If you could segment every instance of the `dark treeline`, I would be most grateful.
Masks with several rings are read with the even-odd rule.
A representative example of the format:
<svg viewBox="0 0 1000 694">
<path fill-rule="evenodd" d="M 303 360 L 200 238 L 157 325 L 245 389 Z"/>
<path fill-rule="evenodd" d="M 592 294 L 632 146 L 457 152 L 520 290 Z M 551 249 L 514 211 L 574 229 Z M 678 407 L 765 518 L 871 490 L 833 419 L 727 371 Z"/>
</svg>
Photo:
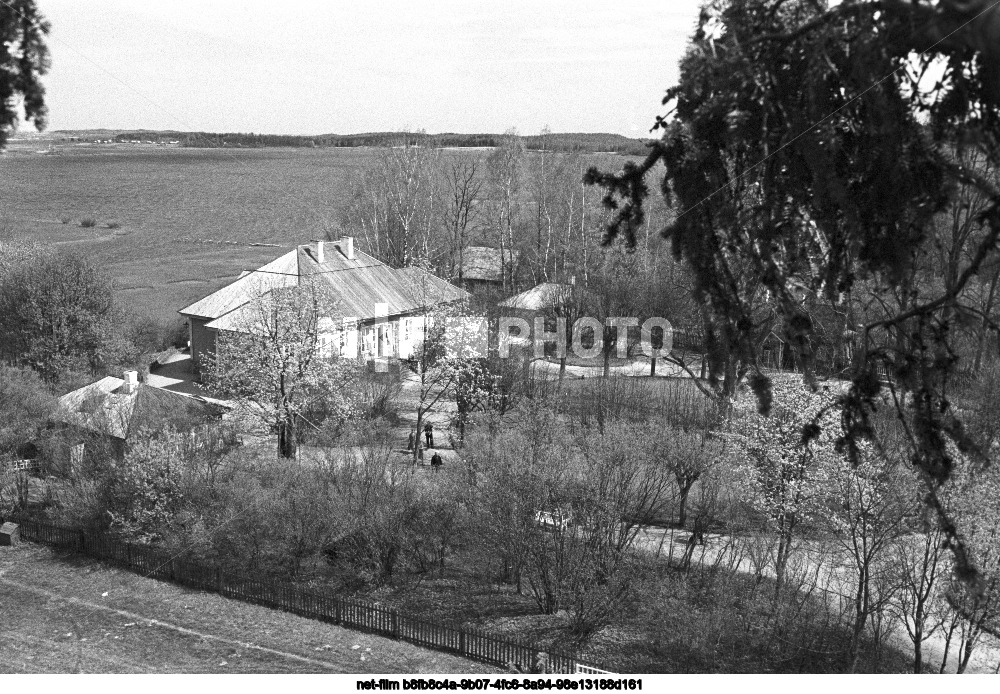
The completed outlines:
<svg viewBox="0 0 1000 694">
<path fill-rule="evenodd" d="M 440 147 L 497 147 L 501 142 L 504 135 L 484 133 L 475 134 L 447 133 L 438 134 L 398 132 L 381 132 L 344 135 L 331 134 L 311 135 L 285 135 L 246 133 L 223 133 L 138 130 L 118 132 L 111 139 L 117 142 L 178 142 L 184 147 L 378 147 L 400 145 L 404 140 L 407 144 Z M 648 151 L 645 141 L 609 133 L 550 133 L 541 135 L 523 137 L 527 150 L 565 152 L 610 152 L 633 155 L 643 155 Z"/>
</svg>

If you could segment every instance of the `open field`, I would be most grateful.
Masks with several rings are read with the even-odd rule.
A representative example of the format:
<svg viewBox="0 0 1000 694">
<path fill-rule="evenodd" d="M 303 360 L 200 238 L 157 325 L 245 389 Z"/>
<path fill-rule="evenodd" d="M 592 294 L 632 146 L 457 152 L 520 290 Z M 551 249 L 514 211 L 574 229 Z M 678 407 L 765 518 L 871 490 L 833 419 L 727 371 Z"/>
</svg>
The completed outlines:
<svg viewBox="0 0 1000 694">
<path fill-rule="evenodd" d="M 280 248 L 250 246 L 254 243 L 274 243 L 289 247 L 324 235 L 336 218 L 336 208 L 347 174 L 368 155 L 362 150 L 201 150 L 170 148 L 82 145 L 54 157 L 14 148 L 0 158 L 0 182 L 6 194 L 0 213 L 9 226 L 40 243 L 86 254 L 110 271 L 137 312 L 165 320 L 176 319 L 176 310 L 234 279 L 241 270 L 257 267 L 283 252 Z M 82 229 L 80 219 L 95 218 L 97 226 Z M 108 223 L 119 223 L 119 229 L 109 229 Z"/>
<path fill-rule="evenodd" d="M 53 673 L 78 672 L 125 673 L 145 672 L 168 673 L 384 673 L 388 672 L 465 673 L 497 672 L 488 666 L 387 639 L 355 632 L 288 614 L 150 580 L 79 557 L 64 558 L 39 545 L 23 544 L 13 549 L 0 547 L 0 639 L 4 643 L 0 672 Z"/>
<path fill-rule="evenodd" d="M 333 233 L 339 236 L 339 214 L 349 176 L 373 156 L 371 148 L 337 148 L 197 149 L 148 145 L 104 144 L 57 144 L 57 155 L 40 154 L 52 141 L 41 139 L 12 141 L 7 152 L 0 155 L 0 185 L 5 194 L 0 203 L 0 232 L 6 227 L 41 243 L 88 255 L 116 277 L 124 296 L 138 313 L 166 321 L 177 320 L 176 310 L 232 281 L 243 270 L 259 267 L 292 246 Z M 83 229 L 80 220 L 93 218 L 97 225 Z M 250 246 L 254 243 L 279 244 L 283 248 Z M 473 156 L 463 152 L 448 156 Z"/>
</svg>

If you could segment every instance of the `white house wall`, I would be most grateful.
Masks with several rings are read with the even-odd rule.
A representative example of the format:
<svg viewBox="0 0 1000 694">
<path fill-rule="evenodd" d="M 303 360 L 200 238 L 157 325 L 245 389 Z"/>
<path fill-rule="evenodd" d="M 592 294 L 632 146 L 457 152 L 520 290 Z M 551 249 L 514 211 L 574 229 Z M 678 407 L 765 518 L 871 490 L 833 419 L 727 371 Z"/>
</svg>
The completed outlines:
<svg viewBox="0 0 1000 694">
<path fill-rule="evenodd" d="M 425 326 L 431 319 L 421 316 L 392 317 L 384 321 L 367 322 L 359 325 L 352 323 L 345 325 L 328 318 L 321 319 L 319 327 L 320 335 L 321 355 L 333 357 L 336 353 L 345 358 L 354 358 L 371 359 L 379 357 L 390 357 L 409 358 L 419 351 L 422 343 Z M 380 328 L 388 333 L 388 339 L 380 345 L 378 337 Z"/>
</svg>

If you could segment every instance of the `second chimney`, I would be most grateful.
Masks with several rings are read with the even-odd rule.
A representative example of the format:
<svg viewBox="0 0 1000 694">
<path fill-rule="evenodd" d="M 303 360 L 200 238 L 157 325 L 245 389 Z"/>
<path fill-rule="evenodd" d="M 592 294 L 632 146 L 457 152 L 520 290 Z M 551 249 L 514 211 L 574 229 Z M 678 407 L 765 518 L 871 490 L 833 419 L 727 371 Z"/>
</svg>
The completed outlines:
<svg viewBox="0 0 1000 694">
<path fill-rule="evenodd" d="M 324 241 L 319 240 L 315 242 L 315 256 L 316 262 L 321 264 L 325 262 L 325 254 Z"/>
<path fill-rule="evenodd" d="M 342 236 L 340 246 L 343 253 L 348 260 L 355 260 L 354 245 L 354 239 L 350 236 Z"/>
<path fill-rule="evenodd" d="M 138 372 L 133 370 L 125 371 L 123 375 L 124 377 L 123 394 L 131 394 L 135 393 L 138 387 Z"/>
</svg>

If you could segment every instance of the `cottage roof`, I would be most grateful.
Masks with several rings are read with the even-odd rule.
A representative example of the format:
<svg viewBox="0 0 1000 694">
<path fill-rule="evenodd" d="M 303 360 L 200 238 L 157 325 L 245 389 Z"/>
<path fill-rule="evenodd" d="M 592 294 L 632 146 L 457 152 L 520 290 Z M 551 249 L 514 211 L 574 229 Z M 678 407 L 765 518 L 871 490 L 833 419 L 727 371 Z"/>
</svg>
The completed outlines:
<svg viewBox="0 0 1000 694">
<path fill-rule="evenodd" d="M 212 319 L 206 327 L 222 330 L 240 330 L 256 321 L 251 303 L 256 297 L 276 288 L 297 286 L 302 277 L 317 278 L 328 286 L 337 303 L 339 317 L 363 320 L 415 312 L 431 305 L 461 300 L 468 297 L 468 293 L 419 268 L 394 269 L 363 252 L 355 250 L 352 258 L 348 258 L 339 242 L 324 243 L 323 262 L 319 262 L 314 245 L 300 246 L 270 263 L 180 311 L 184 315 Z M 387 313 L 382 313 L 380 304 L 385 304 Z"/>
<path fill-rule="evenodd" d="M 505 300 L 499 304 L 501 307 L 533 311 L 539 311 L 556 307 L 566 302 L 573 296 L 573 286 L 569 285 L 545 282 Z"/>
<path fill-rule="evenodd" d="M 179 311 L 183 315 L 212 319 L 222 316 L 247 303 L 254 297 L 276 287 L 296 286 L 298 282 L 297 251 L 291 251 L 252 272 L 244 273 L 235 281 Z"/>
<path fill-rule="evenodd" d="M 220 416 L 224 410 L 222 406 L 187 395 L 154 387 L 141 383 L 130 393 L 125 392 L 123 378 L 105 377 L 93 383 L 66 394 L 59 399 L 59 407 L 53 417 L 58 421 L 124 440 L 141 428 L 157 429 L 167 424 L 183 430 Z"/>
<path fill-rule="evenodd" d="M 472 280 L 502 282 L 502 264 L 503 256 L 501 250 L 496 248 L 477 246 L 471 246 L 463 250 L 462 257 L 462 278 L 466 280 Z M 518 256 L 517 252 L 507 251 L 508 258 L 515 262 Z"/>
</svg>

